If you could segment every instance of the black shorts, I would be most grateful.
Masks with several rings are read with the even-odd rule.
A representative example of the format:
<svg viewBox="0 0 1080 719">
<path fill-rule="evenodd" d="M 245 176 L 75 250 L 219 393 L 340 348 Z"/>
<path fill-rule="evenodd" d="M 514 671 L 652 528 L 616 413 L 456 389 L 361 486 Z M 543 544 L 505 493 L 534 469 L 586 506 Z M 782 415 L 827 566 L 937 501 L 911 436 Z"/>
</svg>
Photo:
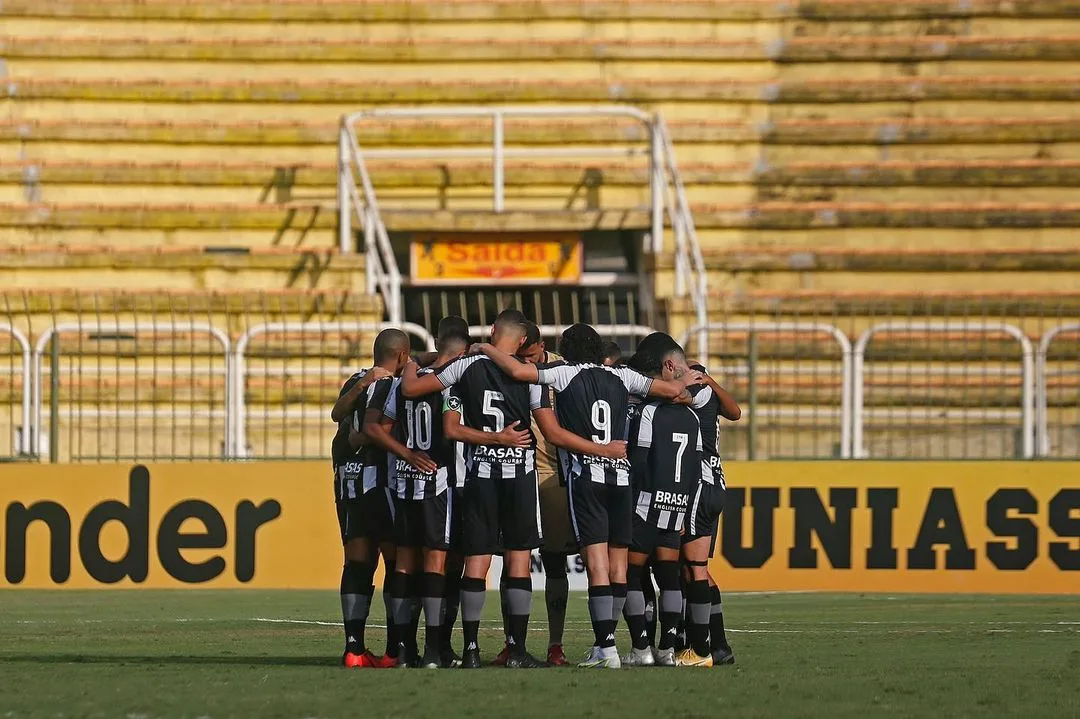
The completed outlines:
<svg viewBox="0 0 1080 719">
<path fill-rule="evenodd" d="M 336 503 L 339 526 L 343 545 L 352 539 L 367 538 L 377 542 L 394 541 L 394 501 L 389 489 L 377 487 L 354 499 L 340 500 Z"/>
<path fill-rule="evenodd" d="M 601 543 L 622 547 L 629 546 L 632 540 L 633 492 L 631 486 L 616 486 L 594 482 L 590 478 L 570 476 L 568 486 L 570 513 L 574 532 L 580 547 Z"/>
<path fill-rule="evenodd" d="M 451 523 L 453 499 L 451 488 L 439 495 L 418 500 L 397 500 L 395 516 L 395 543 L 401 547 L 421 547 L 426 549 L 449 550 L 451 545 Z"/>
<path fill-rule="evenodd" d="M 464 487 L 450 487 L 447 491 L 451 494 L 450 507 L 450 551 L 461 552 L 461 543 L 462 509 L 464 502 Z"/>
<path fill-rule="evenodd" d="M 495 554 L 503 550 L 531 550 L 541 546 L 543 537 L 540 514 L 537 476 L 534 470 L 523 479 L 482 478 L 470 477 L 466 483 L 463 494 L 460 540 L 461 551 L 467 556 Z"/>
<path fill-rule="evenodd" d="M 686 518 L 686 531 L 683 539 L 684 543 L 707 536 L 713 538 L 714 544 L 720 516 L 724 508 L 726 492 L 722 486 L 701 482 L 691 501 Z"/>
<path fill-rule="evenodd" d="M 642 519 L 635 513 L 632 519 L 632 540 L 629 546 L 630 551 L 651 556 L 657 548 L 665 548 L 677 550 L 681 547 L 681 530 L 662 530 Z"/>
</svg>

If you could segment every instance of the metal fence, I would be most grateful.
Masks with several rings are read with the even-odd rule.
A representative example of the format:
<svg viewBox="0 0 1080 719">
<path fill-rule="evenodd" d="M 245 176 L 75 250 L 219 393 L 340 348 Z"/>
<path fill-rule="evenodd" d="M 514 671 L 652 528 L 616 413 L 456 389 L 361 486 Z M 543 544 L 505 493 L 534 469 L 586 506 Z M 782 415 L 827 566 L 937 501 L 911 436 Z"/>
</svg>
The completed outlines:
<svg viewBox="0 0 1080 719">
<path fill-rule="evenodd" d="M 703 360 L 744 406 L 744 420 L 722 426 L 721 450 L 728 458 L 939 458 L 943 459 L 1080 458 L 1080 295 L 934 296 L 751 295 L 714 301 L 707 326 L 685 322 L 676 333 L 692 358 Z M 380 328 L 370 296 L 336 292 L 284 292 L 162 293 L 10 291 L 0 295 L 0 451 L 2 461 L 91 461 L 326 458 L 333 429 L 327 415 L 344 378 L 369 364 L 372 341 Z M 629 351 L 650 326 L 600 321 L 597 329 Z M 417 350 L 433 346 L 427 322 L 405 326 Z M 587 312 L 543 325 L 544 336 L 553 342 L 567 320 L 592 318 Z M 478 322 L 473 331 L 481 337 L 488 327 Z"/>
</svg>

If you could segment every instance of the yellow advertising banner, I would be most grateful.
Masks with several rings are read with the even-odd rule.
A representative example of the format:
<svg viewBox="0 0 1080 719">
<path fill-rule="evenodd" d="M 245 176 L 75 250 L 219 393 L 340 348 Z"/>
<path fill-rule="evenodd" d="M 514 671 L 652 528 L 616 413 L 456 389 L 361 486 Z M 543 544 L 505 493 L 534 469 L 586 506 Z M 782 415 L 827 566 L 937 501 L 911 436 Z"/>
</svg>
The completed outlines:
<svg viewBox="0 0 1080 719">
<path fill-rule="evenodd" d="M 727 504 L 712 569 L 724 590 L 801 590 L 907 592 L 1080 593 L 1080 467 L 1070 463 L 764 462 L 728 464 Z M 341 551 L 328 462 L 203 464 L 0 466 L 0 535 L 4 587 L 197 587 L 336 588 L 340 575 Z M 573 562 L 571 579 L 580 578 L 580 562 Z"/>
<path fill-rule="evenodd" d="M 564 234 L 538 233 L 528 234 L 517 233 L 493 240 L 491 234 L 463 234 L 416 236 L 411 243 L 411 276 L 414 284 L 485 284 L 495 281 L 519 284 L 573 284 L 580 281 L 583 266 L 581 237 L 575 233 Z"/>
</svg>

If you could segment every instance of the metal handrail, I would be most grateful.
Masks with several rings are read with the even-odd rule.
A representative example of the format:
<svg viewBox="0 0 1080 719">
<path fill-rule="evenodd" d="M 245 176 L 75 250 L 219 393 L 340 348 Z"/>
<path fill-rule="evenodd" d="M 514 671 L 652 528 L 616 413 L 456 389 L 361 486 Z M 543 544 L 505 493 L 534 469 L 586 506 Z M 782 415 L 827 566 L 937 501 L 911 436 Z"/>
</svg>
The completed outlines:
<svg viewBox="0 0 1080 719">
<path fill-rule="evenodd" d="M 628 324 L 608 324 L 606 325 L 590 325 L 602 336 L 622 336 L 626 335 L 644 337 L 656 331 L 649 326 Z M 555 336 L 560 334 L 572 324 L 538 325 L 541 336 Z M 470 335 L 474 337 L 481 337 L 491 329 L 491 325 L 470 325 L 469 329 Z"/>
<path fill-rule="evenodd" d="M 230 341 L 225 332 L 211 325 L 203 323 L 135 321 L 115 323 L 101 322 L 79 323 L 60 323 L 46 329 L 39 337 L 33 348 L 32 366 L 33 376 L 33 436 L 35 442 L 41 435 L 42 413 L 43 413 L 42 362 L 45 349 L 54 336 L 70 331 L 117 332 L 159 331 L 164 330 L 175 332 L 202 332 L 213 338 L 221 345 L 226 363 L 226 375 L 230 370 Z M 230 394 L 229 383 L 226 379 L 225 413 L 226 421 L 226 449 L 231 431 L 230 426 L 229 409 L 235 400 Z M 111 417 L 113 412 L 119 413 L 123 410 L 109 410 Z"/>
<path fill-rule="evenodd" d="M 663 251 L 666 214 L 676 237 L 677 296 L 692 296 L 698 325 L 706 322 L 707 277 L 689 204 L 677 165 L 670 136 L 661 117 L 631 106 L 620 105 L 568 106 L 525 106 L 489 107 L 464 106 L 369 109 L 341 116 L 339 144 L 339 243 L 341 252 L 348 253 L 353 249 L 352 220 L 354 215 L 363 227 L 368 260 L 367 267 L 368 292 L 382 294 L 391 323 L 403 320 L 400 293 L 402 279 L 381 214 L 372 181 L 360 152 L 354 125 L 360 121 L 386 119 L 455 118 L 490 119 L 492 126 L 492 205 L 495 213 L 505 212 L 505 161 L 507 157 L 554 156 L 556 148 L 505 148 L 505 121 L 511 118 L 608 116 L 630 118 L 641 123 L 648 136 L 651 246 L 654 253 Z M 434 147 L 368 151 L 369 156 L 447 158 L 488 156 L 488 150 L 479 148 Z M 588 156 L 602 149 L 608 155 L 612 148 L 582 147 L 557 149 L 558 156 Z M 360 178 L 358 188 L 354 175 Z"/>
<path fill-rule="evenodd" d="M 32 410 L 31 347 L 28 339 L 24 333 L 10 324 L 0 324 L 0 331 L 8 334 L 20 345 L 22 357 L 22 427 L 19 451 L 23 456 L 30 456 L 33 450 L 31 419 Z"/>
<path fill-rule="evenodd" d="M 835 339 L 841 350 L 841 433 L 840 448 L 841 458 L 846 459 L 852 457 L 852 422 L 853 410 L 852 387 L 855 370 L 850 339 L 838 328 L 827 323 L 772 321 L 768 322 L 747 322 L 713 323 L 688 328 L 681 337 L 681 344 L 685 347 L 691 336 L 697 334 L 707 340 L 707 333 L 711 331 L 811 332 L 828 334 Z M 699 351 L 706 356 L 709 350 L 706 344 L 699 344 Z"/>
<path fill-rule="evenodd" d="M 866 347 L 874 335 L 885 331 L 910 330 L 923 332 L 944 333 L 960 331 L 1001 332 L 1009 335 L 1018 341 L 1022 349 L 1022 387 L 1021 410 L 1023 458 L 1031 458 L 1035 456 L 1034 427 L 1034 382 L 1035 372 L 1034 349 L 1031 341 L 1018 327 L 1004 323 L 908 322 L 887 322 L 870 327 L 861 334 L 854 347 L 853 450 L 853 457 L 865 459 L 868 455 L 863 444 L 864 388 L 863 384 Z"/>
<path fill-rule="evenodd" d="M 403 323 L 385 322 L 380 323 L 362 322 L 280 322 L 258 325 L 250 328 L 239 337 L 233 350 L 232 375 L 233 388 L 232 393 L 233 430 L 230 442 L 227 442 L 229 457 L 237 459 L 247 458 L 245 381 L 247 376 L 245 364 L 245 352 L 249 344 L 255 337 L 272 332 L 288 332 L 379 331 L 390 328 L 398 329 L 420 338 L 429 351 L 435 349 L 435 341 L 431 334 L 421 326 L 413 323 Z"/>
<path fill-rule="evenodd" d="M 1054 338 L 1063 333 L 1080 331 L 1080 322 L 1064 324 L 1051 328 L 1042 335 L 1036 353 L 1036 416 L 1035 421 L 1038 450 L 1039 457 L 1048 457 L 1051 451 L 1048 422 L 1048 376 L 1047 359 L 1050 346 Z"/>
</svg>

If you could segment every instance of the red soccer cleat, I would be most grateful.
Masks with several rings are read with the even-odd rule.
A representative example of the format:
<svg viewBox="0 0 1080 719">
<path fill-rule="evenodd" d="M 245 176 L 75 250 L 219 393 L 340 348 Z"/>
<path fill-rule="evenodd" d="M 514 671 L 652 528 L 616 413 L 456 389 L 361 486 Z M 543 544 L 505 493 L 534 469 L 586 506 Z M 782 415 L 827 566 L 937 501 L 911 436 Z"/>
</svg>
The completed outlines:
<svg viewBox="0 0 1080 719">
<path fill-rule="evenodd" d="M 386 669 L 387 668 L 396 668 L 398 664 L 397 658 L 389 655 L 384 655 L 380 657 L 374 658 L 374 668 Z"/>
<path fill-rule="evenodd" d="M 509 655 L 509 649 L 508 645 L 504 645 L 504 647 L 494 660 L 492 662 L 492 666 L 505 666 L 507 662 Z"/>
<path fill-rule="evenodd" d="M 568 661 L 565 655 L 561 644 L 553 644 L 548 648 L 547 663 L 551 666 L 564 666 L 568 665 Z"/>
<path fill-rule="evenodd" d="M 377 660 L 367 649 L 363 653 L 359 654 L 347 652 L 343 655 L 342 662 L 343 666 L 347 668 L 375 668 Z"/>
</svg>

